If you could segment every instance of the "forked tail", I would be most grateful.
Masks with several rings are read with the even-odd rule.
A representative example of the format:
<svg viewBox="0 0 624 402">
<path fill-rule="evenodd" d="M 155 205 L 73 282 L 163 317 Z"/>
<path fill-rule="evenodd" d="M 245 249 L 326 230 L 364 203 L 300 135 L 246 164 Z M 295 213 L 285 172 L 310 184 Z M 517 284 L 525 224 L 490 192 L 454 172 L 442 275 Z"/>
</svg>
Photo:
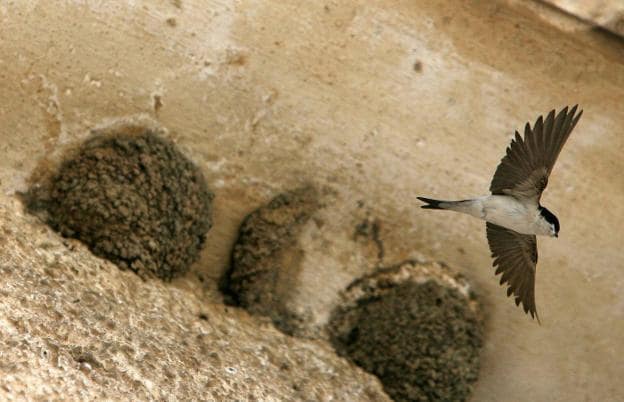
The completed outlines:
<svg viewBox="0 0 624 402">
<path fill-rule="evenodd" d="M 480 199 L 469 199 L 453 201 L 431 199 L 423 197 L 416 197 L 421 201 L 425 202 L 427 204 L 420 206 L 425 209 L 448 210 L 467 214 L 479 218 L 483 219 L 483 210 Z"/>
<path fill-rule="evenodd" d="M 446 209 L 442 204 L 449 203 L 446 201 L 436 200 L 423 197 L 417 197 L 417 199 L 426 203 L 426 205 L 422 205 L 421 208 L 426 209 Z"/>
</svg>

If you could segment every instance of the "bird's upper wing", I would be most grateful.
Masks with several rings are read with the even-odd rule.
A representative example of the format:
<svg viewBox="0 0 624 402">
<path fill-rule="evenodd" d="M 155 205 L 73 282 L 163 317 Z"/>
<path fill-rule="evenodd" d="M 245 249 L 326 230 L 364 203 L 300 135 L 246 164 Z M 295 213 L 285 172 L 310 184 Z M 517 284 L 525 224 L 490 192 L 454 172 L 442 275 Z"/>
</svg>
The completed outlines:
<svg viewBox="0 0 624 402">
<path fill-rule="evenodd" d="M 544 120 L 541 115 L 532 127 L 527 123 L 525 127 L 524 140 L 516 130 L 515 137 L 507 149 L 505 155 L 498 166 L 491 183 L 490 190 L 492 194 L 511 195 L 518 198 L 528 198 L 538 203 L 542 193 L 548 182 L 548 178 L 559 154 L 569 136 L 582 114 L 582 110 L 576 115 L 578 104 L 568 111 L 568 107 L 563 108 L 555 117 L 555 110 L 551 111 Z"/>
<path fill-rule="evenodd" d="M 535 303 L 535 280 L 536 266 L 538 257 L 536 239 L 536 235 L 527 235 L 487 222 L 486 227 L 488 242 L 494 259 L 493 264 L 496 269 L 496 275 L 502 273 L 500 284 L 508 283 L 507 295 L 509 296 L 513 293 L 516 305 L 522 304 L 525 313 L 529 313 L 539 321 Z"/>
</svg>

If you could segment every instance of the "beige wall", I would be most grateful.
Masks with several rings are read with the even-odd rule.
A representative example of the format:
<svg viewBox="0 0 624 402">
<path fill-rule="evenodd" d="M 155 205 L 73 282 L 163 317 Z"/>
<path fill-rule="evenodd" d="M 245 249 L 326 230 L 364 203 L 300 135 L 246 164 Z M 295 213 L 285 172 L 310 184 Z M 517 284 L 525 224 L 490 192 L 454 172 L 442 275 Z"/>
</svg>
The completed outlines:
<svg viewBox="0 0 624 402">
<path fill-rule="evenodd" d="M 548 12 L 513 1 L 367 1 L 181 1 L 77 1 L 0 3 L 0 188 L 6 195 L 25 188 L 27 178 L 44 158 L 87 135 L 89 129 L 112 119 L 142 114 L 165 126 L 181 147 L 199 163 L 216 194 L 214 222 L 202 259 L 194 269 L 215 280 L 223 273 L 237 228 L 243 216 L 276 193 L 310 181 L 335 190 L 335 209 L 343 212 L 347 225 L 360 199 L 381 223 L 387 265 L 419 253 L 444 261 L 462 271 L 476 285 L 488 316 L 481 374 L 474 401 L 613 400 L 624 398 L 624 383 L 618 381 L 624 371 L 624 259 L 621 233 L 624 226 L 624 135 L 624 54 L 621 42 L 558 18 L 558 26 L 550 25 Z M 536 292 L 542 326 L 530 321 L 506 296 L 493 274 L 483 223 L 466 217 L 419 210 L 416 195 L 457 198 L 486 193 L 490 178 L 514 130 L 551 109 L 574 103 L 580 103 L 585 113 L 561 155 L 542 202 L 560 217 L 562 227 L 559 239 L 541 239 Z"/>
</svg>

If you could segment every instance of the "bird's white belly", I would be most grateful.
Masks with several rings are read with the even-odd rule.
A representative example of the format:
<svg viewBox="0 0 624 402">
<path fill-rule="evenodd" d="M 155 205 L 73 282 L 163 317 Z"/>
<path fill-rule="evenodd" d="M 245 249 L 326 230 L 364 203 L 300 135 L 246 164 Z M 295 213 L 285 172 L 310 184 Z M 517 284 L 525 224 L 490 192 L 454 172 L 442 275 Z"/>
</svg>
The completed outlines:
<svg viewBox="0 0 624 402">
<path fill-rule="evenodd" d="M 542 230 L 538 222 L 538 213 L 537 208 L 532 208 L 520 202 L 514 198 L 509 196 L 491 195 L 476 200 L 481 210 L 481 214 L 480 218 L 500 226 L 511 229 L 517 232 L 525 234 L 541 234 Z"/>
</svg>

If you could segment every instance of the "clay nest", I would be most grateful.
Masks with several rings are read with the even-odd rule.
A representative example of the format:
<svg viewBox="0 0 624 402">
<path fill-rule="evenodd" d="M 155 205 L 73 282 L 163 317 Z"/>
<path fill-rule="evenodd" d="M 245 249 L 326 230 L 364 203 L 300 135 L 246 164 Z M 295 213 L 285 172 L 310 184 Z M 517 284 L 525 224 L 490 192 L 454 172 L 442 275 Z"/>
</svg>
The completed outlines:
<svg viewBox="0 0 624 402">
<path fill-rule="evenodd" d="M 348 289 L 345 303 L 334 312 L 329 326 L 332 342 L 338 353 L 380 378 L 387 393 L 396 401 L 427 401 L 434 400 L 455 401 L 466 400 L 472 392 L 472 384 L 478 379 L 479 363 L 479 351 L 482 345 L 482 324 L 473 295 L 465 282 L 444 272 L 445 267 L 433 264 L 421 267 L 417 264 L 408 263 L 388 269 L 356 282 Z"/>
<path fill-rule="evenodd" d="M 170 140 L 163 138 L 150 129 L 132 127 L 91 138 L 69 154 L 55 171 L 33 186 L 24 196 L 28 209 L 41 217 L 54 229 L 64 236 L 78 239 L 86 244 L 94 254 L 110 260 L 123 269 L 130 269 L 143 277 L 154 276 L 167 280 L 185 273 L 198 256 L 211 225 L 211 206 L 213 195 L 208 189 L 203 175 L 193 163 L 182 154 Z"/>
<path fill-rule="evenodd" d="M 233 248 L 230 268 L 226 273 L 221 284 L 221 289 L 228 297 L 230 303 L 245 308 L 252 313 L 269 316 L 280 330 L 292 335 L 295 331 L 297 318 L 285 307 L 283 297 L 296 283 L 299 274 L 297 261 L 302 252 L 296 244 L 298 235 L 305 224 L 319 207 L 317 190 L 307 186 L 299 189 L 279 194 L 266 205 L 254 211 L 245 218 L 239 230 L 239 235 Z"/>
</svg>

